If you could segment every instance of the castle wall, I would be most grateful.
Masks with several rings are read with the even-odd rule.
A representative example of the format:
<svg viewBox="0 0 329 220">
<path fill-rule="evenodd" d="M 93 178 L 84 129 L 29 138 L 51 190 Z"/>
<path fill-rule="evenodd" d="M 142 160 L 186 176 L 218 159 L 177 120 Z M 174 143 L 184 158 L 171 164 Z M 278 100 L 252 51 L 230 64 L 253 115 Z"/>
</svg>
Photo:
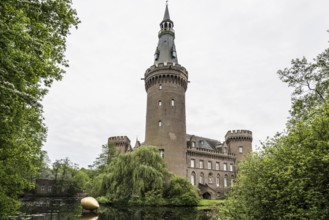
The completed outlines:
<svg viewBox="0 0 329 220">
<path fill-rule="evenodd" d="M 226 192 L 229 191 L 232 184 L 232 180 L 234 180 L 236 175 L 235 159 L 235 155 L 231 154 L 227 154 L 217 153 L 214 151 L 207 151 L 200 149 L 193 148 L 189 148 L 187 154 L 187 162 L 188 180 L 195 186 L 205 190 L 202 193 L 207 192 L 211 194 L 211 199 L 222 198 Z M 202 185 L 206 185 L 213 190 L 206 190 L 208 188 Z M 208 167 L 208 163 L 212 164 Z M 214 190 L 215 194 L 211 192 Z M 224 168 L 226 163 L 226 169 Z M 224 182 L 226 177 L 226 183 Z"/>
</svg>

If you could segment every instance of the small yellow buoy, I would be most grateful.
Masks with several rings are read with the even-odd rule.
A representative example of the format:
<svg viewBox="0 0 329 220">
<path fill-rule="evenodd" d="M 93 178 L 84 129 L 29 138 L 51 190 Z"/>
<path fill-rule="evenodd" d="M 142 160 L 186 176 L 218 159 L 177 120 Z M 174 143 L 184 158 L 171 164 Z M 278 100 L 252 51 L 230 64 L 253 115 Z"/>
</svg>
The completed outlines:
<svg viewBox="0 0 329 220">
<path fill-rule="evenodd" d="M 82 209 L 93 211 L 91 210 L 95 210 L 99 208 L 99 202 L 98 204 L 97 200 L 92 197 L 86 197 L 82 199 L 81 200 L 81 206 L 84 208 Z"/>
</svg>

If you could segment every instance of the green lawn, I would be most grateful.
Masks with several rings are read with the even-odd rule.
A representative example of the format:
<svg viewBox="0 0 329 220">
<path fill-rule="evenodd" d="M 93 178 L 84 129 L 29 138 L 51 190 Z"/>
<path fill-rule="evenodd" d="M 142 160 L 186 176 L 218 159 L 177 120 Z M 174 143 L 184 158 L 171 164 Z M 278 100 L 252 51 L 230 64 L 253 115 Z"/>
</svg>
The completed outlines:
<svg viewBox="0 0 329 220">
<path fill-rule="evenodd" d="M 207 200 L 203 199 L 202 201 L 201 199 L 198 205 L 199 206 L 216 206 L 220 205 L 224 203 L 224 200 Z"/>
</svg>

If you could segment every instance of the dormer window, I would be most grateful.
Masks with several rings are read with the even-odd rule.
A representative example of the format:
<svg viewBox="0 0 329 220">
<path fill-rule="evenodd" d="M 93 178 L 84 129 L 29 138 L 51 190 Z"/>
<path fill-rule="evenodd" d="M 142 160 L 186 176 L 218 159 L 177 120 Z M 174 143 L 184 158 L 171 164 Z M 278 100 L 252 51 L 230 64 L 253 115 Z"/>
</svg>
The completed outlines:
<svg viewBox="0 0 329 220">
<path fill-rule="evenodd" d="M 157 61 L 159 57 L 159 53 L 155 53 L 154 55 L 154 59 Z"/>
<path fill-rule="evenodd" d="M 176 51 L 172 51 L 172 58 L 176 58 L 177 56 Z"/>
</svg>

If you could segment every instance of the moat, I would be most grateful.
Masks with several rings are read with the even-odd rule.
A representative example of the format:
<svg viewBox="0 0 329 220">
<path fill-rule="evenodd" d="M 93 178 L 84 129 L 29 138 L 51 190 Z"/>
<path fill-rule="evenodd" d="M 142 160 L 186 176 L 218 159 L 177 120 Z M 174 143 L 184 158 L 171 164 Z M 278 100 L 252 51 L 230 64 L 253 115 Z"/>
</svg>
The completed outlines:
<svg viewBox="0 0 329 220">
<path fill-rule="evenodd" d="M 47 198 L 40 198 L 32 200 L 26 200 L 22 202 L 22 206 L 16 214 L 9 219 L 50 220 L 69 220 L 73 219 L 94 220 L 98 219 L 125 220 L 131 219 L 135 220 L 150 219 L 175 219 L 198 220 L 207 220 L 218 219 L 214 217 L 219 211 L 212 209 L 193 207 L 121 207 L 101 206 L 97 214 L 91 213 L 82 213 L 82 210 L 79 199 L 69 199 Z"/>
</svg>

